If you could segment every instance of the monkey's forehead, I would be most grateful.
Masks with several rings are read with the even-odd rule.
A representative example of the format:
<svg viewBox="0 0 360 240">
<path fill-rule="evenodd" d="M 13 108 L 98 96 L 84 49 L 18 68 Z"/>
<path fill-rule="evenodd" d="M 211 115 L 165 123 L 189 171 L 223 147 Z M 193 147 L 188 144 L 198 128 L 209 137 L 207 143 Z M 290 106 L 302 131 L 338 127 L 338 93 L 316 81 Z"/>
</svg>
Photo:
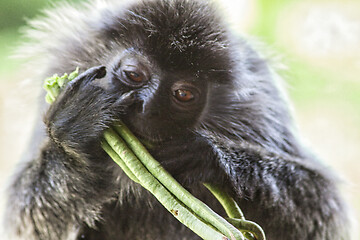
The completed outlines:
<svg viewBox="0 0 360 240">
<path fill-rule="evenodd" d="M 202 1 L 174 0 L 152 0 L 138 2 L 128 6 L 126 9 L 120 9 L 103 15 L 105 19 L 99 31 L 106 41 L 115 42 L 122 46 L 134 48 L 150 57 L 163 67 L 176 69 L 180 68 L 201 70 L 212 69 L 223 69 L 228 63 L 228 46 L 227 33 L 221 20 L 212 6 Z"/>
</svg>

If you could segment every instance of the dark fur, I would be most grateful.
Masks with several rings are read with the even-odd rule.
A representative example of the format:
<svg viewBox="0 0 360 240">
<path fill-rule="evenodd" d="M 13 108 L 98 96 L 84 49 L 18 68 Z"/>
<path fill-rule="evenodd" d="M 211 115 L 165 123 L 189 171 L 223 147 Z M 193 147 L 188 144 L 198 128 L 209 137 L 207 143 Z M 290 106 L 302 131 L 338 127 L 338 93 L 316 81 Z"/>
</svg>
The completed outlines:
<svg viewBox="0 0 360 240">
<path fill-rule="evenodd" d="M 45 114 L 46 135 L 38 153 L 30 156 L 16 176 L 10 192 L 7 223 L 9 231 L 23 239 L 198 239 L 195 235 L 175 220 L 148 192 L 129 180 L 101 149 L 100 142 L 103 131 L 117 119 L 123 119 L 132 130 L 142 138 L 155 143 L 152 153 L 175 177 L 195 195 L 220 213 L 224 212 L 213 197 L 201 186 L 201 181 L 219 184 L 237 199 L 247 218 L 256 222 L 264 228 L 268 240 L 321 240 L 348 239 L 346 214 L 333 177 L 301 143 L 296 135 L 286 102 L 277 84 L 275 74 L 271 73 L 266 62 L 253 51 L 244 40 L 234 37 L 208 3 L 186 0 L 150 0 L 124 6 L 115 2 L 87 4 L 79 10 L 66 5 L 48 13 L 49 17 L 32 23 L 35 29 L 29 31 L 32 41 L 25 49 L 32 56 L 40 56 L 39 63 L 45 62 L 40 79 L 54 73 L 71 72 L 77 65 L 83 70 L 90 69 L 69 85 Z M 151 80 L 140 88 L 131 88 L 118 81 L 117 65 L 124 54 L 139 56 L 151 71 Z M 202 98 L 195 107 L 186 107 L 186 111 L 173 109 L 168 96 L 169 90 L 176 81 L 188 81 L 202 89 Z"/>
</svg>

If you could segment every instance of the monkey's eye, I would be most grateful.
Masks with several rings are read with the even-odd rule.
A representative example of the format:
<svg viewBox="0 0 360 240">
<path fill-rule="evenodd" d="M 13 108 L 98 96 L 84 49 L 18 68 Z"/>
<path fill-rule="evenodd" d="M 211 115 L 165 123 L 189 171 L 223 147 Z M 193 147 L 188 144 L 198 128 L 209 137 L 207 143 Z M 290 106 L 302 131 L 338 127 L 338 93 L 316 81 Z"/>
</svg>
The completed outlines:
<svg viewBox="0 0 360 240">
<path fill-rule="evenodd" d="M 119 75 L 121 82 L 131 87 L 135 87 L 135 88 L 143 86 L 148 80 L 148 75 L 146 71 L 142 69 L 133 67 L 132 66 L 130 67 L 123 67 L 126 69 L 121 69 L 120 76 Z"/>
<path fill-rule="evenodd" d="M 149 67 L 150 65 L 144 59 L 143 61 L 139 55 L 138 57 L 133 54 L 126 55 L 126 52 L 124 56 L 118 56 L 120 57 L 114 60 L 112 71 L 113 75 L 112 74 L 114 83 L 124 85 L 131 88 L 139 88 L 146 84 L 151 78 L 151 72 Z"/>
<path fill-rule="evenodd" d="M 182 102 L 189 102 L 193 100 L 194 99 L 194 95 L 191 91 L 183 89 L 179 89 L 174 92 L 174 97 L 178 100 Z"/>
<path fill-rule="evenodd" d="M 124 71 L 125 74 L 128 80 L 129 80 L 139 83 L 143 82 L 145 80 L 145 76 L 142 74 L 136 72 L 130 71 Z"/>
</svg>

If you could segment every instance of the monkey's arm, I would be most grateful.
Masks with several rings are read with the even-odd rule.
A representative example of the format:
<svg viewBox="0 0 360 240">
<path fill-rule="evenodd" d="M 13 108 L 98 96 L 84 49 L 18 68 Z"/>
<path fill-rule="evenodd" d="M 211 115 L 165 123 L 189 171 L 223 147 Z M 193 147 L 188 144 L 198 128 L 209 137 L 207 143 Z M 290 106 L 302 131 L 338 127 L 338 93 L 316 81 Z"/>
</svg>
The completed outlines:
<svg viewBox="0 0 360 240">
<path fill-rule="evenodd" d="M 89 225 L 93 225 L 98 216 L 102 204 L 112 198 L 116 190 L 113 185 L 111 167 L 112 162 L 101 148 L 100 141 L 103 132 L 113 120 L 114 116 L 111 111 L 116 98 L 111 96 L 98 87 L 92 85 L 91 81 L 104 75 L 104 68 L 95 67 L 82 74 L 66 87 L 62 93 L 46 113 L 45 120 L 47 135 L 46 139 L 37 156 L 33 157 L 24 166 L 16 177 L 12 187 L 9 202 L 9 227 L 14 227 L 16 232 L 22 235 L 24 239 L 31 239 L 33 235 L 37 239 L 66 239 L 68 232 L 76 233 L 80 225 L 84 222 Z"/>
<path fill-rule="evenodd" d="M 112 197 L 113 192 L 109 183 L 110 181 L 104 176 L 108 176 L 103 168 L 94 163 L 72 158 L 60 147 L 51 141 L 47 141 L 43 147 L 38 157 L 24 165 L 22 170 L 18 173 L 11 189 L 10 198 L 9 198 L 7 223 L 9 228 L 13 228 L 13 232 L 25 239 L 69 239 L 76 238 L 68 236 L 69 233 L 76 233 L 82 223 L 93 225 L 99 214 L 101 205 Z"/>
<path fill-rule="evenodd" d="M 267 152 L 259 147 L 239 144 L 237 147 L 217 149 L 221 165 L 229 180 L 247 219 L 255 221 L 264 228 L 268 240 L 277 239 L 347 239 L 345 235 L 341 236 L 346 225 L 345 210 L 336 188 L 334 180 L 321 164 L 305 159 L 297 159 L 290 156 L 281 156 Z"/>
<path fill-rule="evenodd" d="M 237 200 L 247 219 L 256 222 L 263 228 L 268 240 L 279 239 L 309 240 L 334 239 L 346 239 L 345 231 L 347 222 L 344 206 L 337 190 L 335 180 L 327 170 L 319 163 L 310 159 L 295 158 L 290 155 L 280 155 L 272 153 L 260 147 L 246 143 L 228 143 L 227 139 L 215 142 L 197 138 L 191 140 L 187 142 L 175 142 L 162 147 L 159 152 L 154 152 L 155 156 L 176 179 L 185 186 L 191 187 L 195 182 L 208 182 L 223 187 Z"/>
</svg>

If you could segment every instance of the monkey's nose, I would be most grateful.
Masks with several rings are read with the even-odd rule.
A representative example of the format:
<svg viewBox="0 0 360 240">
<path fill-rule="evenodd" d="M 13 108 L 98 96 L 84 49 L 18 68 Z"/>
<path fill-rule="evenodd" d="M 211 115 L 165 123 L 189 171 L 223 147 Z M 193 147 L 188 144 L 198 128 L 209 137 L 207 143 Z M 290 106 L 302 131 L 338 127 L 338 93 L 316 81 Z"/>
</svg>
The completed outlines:
<svg viewBox="0 0 360 240">
<path fill-rule="evenodd" d="M 136 106 L 136 111 L 144 120 L 148 119 L 152 119 L 161 116 L 161 112 L 159 108 L 160 107 L 154 106 L 153 107 L 150 103 L 146 103 L 143 101 Z"/>
</svg>

